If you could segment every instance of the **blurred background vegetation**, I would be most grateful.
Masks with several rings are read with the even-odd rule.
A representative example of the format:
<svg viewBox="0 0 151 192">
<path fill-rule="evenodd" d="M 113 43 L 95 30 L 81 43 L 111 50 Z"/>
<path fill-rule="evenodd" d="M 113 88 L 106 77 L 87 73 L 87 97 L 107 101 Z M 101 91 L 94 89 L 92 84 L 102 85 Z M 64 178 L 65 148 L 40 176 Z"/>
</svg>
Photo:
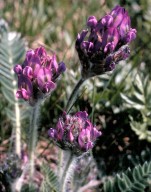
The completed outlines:
<svg viewBox="0 0 151 192">
<path fill-rule="evenodd" d="M 46 100 L 41 110 L 41 117 L 39 127 L 39 151 L 45 150 L 46 145 L 41 142 L 49 143 L 49 139 L 47 135 L 47 130 L 54 125 L 58 118 L 62 113 L 70 93 L 80 76 L 80 64 L 74 46 L 75 40 L 77 35 L 82 29 L 86 27 L 86 21 L 89 15 L 95 15 L 98 19 L 111 10 L 114 6 L 118 4 L 125 7 L 131 17 L 132 27 L 137 29 L 137 38 L 131 45 L 131 56 L 128 61 L 121 62 L 112 73 L 93 78 L 85 83 L 71 112 L 78 110 L 86 110 L 90 115 L 90 117 L 102 132 L 102 136 L 98 141 L 93 151 L 99 170 L 99 178 L 106 176 L 113 175 L 118 171 L 125 170 L 129 167 L 133 168 L 137 163 L 141 164 L 151 159 L 151 66 L 151 0 L 114 0 L 116 1 L 108 0 L 52 0 L 0 0 L 0 18 L 3 18 L 8 23 L 9 31 L 15 31 L 20 33 L 25 43 L 26 48 L 35 48 L 40 45 L 44 45 L 49 50 L 56 52 L 59 61 L 63 60 L 66 64 L 68 70 L 58 82 L 58 86 L 50 98 Z M 10 143 L 13 133 L 12 121 L 9 117 L 6 112 L 10 105 L 2 90 L 4 84 L 0 84 L 0 124 L 1 126 L 0 135 L 1 152 L 4 153 L 12 149 Z M 28 118 L 24 118 L 22 122 L 22 142 L 25 143 L 26 137 L 26 127 L 28 122 Z M 49 152 L 46 154 L 42 154 L 46 159 L 51 161 L 53 159 L 48 159 Z M 22 59 L 25 57 L 22 54 Z"/>
</svg>

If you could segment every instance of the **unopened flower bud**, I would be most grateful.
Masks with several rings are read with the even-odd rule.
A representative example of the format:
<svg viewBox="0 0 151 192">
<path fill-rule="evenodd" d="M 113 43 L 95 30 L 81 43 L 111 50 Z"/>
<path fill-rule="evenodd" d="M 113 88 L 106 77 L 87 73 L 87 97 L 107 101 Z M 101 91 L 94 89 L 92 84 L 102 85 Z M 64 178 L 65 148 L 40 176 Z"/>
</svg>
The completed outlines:
<svg viewBox="0 0 151 192">
<path fill-rule="evenodd" d="M 97 22 L 97 20 L 95 16 L 90 16 L 87 21 L 87 26 L 91 28 L 94 28 L 96 26 Z"/>
</svg>

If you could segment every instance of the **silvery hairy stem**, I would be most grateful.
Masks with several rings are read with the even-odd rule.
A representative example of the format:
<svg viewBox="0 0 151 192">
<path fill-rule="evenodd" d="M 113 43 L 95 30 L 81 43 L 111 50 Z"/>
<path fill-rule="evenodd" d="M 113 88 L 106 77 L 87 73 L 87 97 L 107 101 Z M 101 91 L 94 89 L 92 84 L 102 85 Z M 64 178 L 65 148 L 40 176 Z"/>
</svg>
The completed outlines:
<svg viewBox="0 0 151 192">
<path fill-rule="evenodd" d="M 29 142 L 29 150 L 30 156 L 29 154 L 30 158 L 30 173 L 31 179 L 34 173 L 34 166 L 35 152 L 36 144 L 38 135 L 37 131 L 38 127 L 37 123 L 38 125 L 39 110 L 40 106 L 40 102 L 37 102 L 35 106 L 33 108 L 32 106 L 31 115 L 30 123 Z"/>
<path fill-rule="evenodd" d="M 60 182 L 60 191 L 63 192 L 67 192 L 69 190 L 70 186 L 70 185 L 72 182 L 72 177 L 74 173 L 74 169 L 76 164 L 76 159 L 77 159 L 75 155 L 71 154 L 73 153 L 69 151 L 63 151 L 64 160 L 63 161 L 63 169 Z"/>
</svg>

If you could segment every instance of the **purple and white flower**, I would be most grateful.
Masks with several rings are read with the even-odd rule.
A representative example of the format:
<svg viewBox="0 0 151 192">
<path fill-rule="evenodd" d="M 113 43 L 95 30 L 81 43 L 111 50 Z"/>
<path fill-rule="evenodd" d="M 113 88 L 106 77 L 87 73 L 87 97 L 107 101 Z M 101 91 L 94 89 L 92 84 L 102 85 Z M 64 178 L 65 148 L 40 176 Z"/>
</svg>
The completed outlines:
<svg viewBox="0 0 151 192">
<path fill-rule="evenodd" d="M 72 116 L 65 113 L 63 115 L 58 121 L 56 127 L 57 128 L 50 128 L 48 132 L 48 134 L 50 137 L 50 138 L 54 140 L 58 146 L 59 146 L 64 149 L 72 150 L 72 152 L 76 154 L 80 154 L 89 150 L 92 149 L 97 139 L 101 134 L 101 132 L 97 130 L 95 126 L 93 126 L 93 125 L 88 118 L 88 115 L 86 111 L 81 111 Z"/>
<path fill-rule="evenodd" d="M 95 16 L 90 16 L 87 21 L 87 26 L 88 28 L 79 33 L 77 37 L 75 46 L 81 63 L 82 68 L 81 72 L 84 79 L 86 79 L 93 76 L 102 74 L 106 72 L 111 71 L 115 68 L 115 66 L 119 61 L 124 60 L 128 58 L 130 54 L 130 50 L 129 45 L 136 37 L 136 29 L 131 29 L 131 22 L 128 13 L 124 8 L 117 5 L 110 13 L 101 18 L 102 19 L 97 20 Z M 116 55 L 116 59 L 114 61 L 114 55 Z M 117 54 L 118 56 L 120 58 L 117 58 Z"/>
<path fill-rule="evenodd" d="M 15 65 L 14 70 L 18 77 L 18 89 L 16 95 L 17 98 L 21 98 L 29 102 L 30 105 L 34 105 L 39 98 L 42 98 L 50 94 L 56 87 L 56 81 L 59 76 L 66 70 L 65 64 L 63 62 L 57 63 L 56 56 L 55 54 L 51 56 L 48 55 L 44 47 L 39 47 L 38 49 L 32 50 L 27 51 L 25 60 L 24 61 L 22 65 Z"/>
</svg>

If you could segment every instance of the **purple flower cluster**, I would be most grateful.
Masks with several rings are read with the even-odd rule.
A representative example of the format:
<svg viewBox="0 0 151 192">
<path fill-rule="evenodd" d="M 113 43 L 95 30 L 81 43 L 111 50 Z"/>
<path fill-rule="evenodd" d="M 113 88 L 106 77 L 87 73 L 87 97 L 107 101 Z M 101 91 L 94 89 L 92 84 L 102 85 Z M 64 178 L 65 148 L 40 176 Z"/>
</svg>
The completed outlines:
<svg viewBox="0 0 151 192">
<path fill-rule="evenodd" d="M 63 62 L 57 63 L 55 54 L 51 57 L 48 55 L 44 47 L 39 47 L 38 49 L 32 50 L 27 51 L 25 60 L 24 61 L 22 65 L 15 65 L 14 70 L 14 71 L 18 76 L 18 89 L 16 95 L 17 98 L 21 98 L 29 102 L 30 105 L 34 105 L 37 100 L 38 99 L 48 95 L 51 91 L 55 89 L 56 85 L 56 81 L 60 74 L 65 71 L 66 68 L 64 63 Z"/>
<path fill-rule="evenodd" d="M 76 49 L 82 65 L 82 77 L 86 78 L 105 73 L 105 72 L 110 71 L 114 69 L 116 64 L 121 60 L 125 60 L 130 55 L 130 50 L 128 44 L 136 38 L 136 29 L 131 29 L 131 23 L 130 18 L 127 11 L 122 7 L 116 6 L 111 12 L 99 20 L 96 19 L 95 16 L 90 16 L 87 21 L 87 25 L 88 29 L 81 32 L 81 34 L 78 34 L 76 42 Z"/>
<path fill-rule="evenodd" d="M 64 113 L 63 117 L 59 118 L 55 130 L 54 128 L 50 128 L 48 132 L 49 135 L 58 145 L 59 146 L 64 149 L 68 149 L 72 150 L 72 152 L 76 154 L 80 154 L 89 150 L 92 149 L 96 140 L 101 134 L 101 132 L 97 130 L 95 126 L 94 127 L 88 118 L 88 114 L 84 111 L 84 112 L 81 111 L 72 116 L 65 113 Z"/>
</svg>

